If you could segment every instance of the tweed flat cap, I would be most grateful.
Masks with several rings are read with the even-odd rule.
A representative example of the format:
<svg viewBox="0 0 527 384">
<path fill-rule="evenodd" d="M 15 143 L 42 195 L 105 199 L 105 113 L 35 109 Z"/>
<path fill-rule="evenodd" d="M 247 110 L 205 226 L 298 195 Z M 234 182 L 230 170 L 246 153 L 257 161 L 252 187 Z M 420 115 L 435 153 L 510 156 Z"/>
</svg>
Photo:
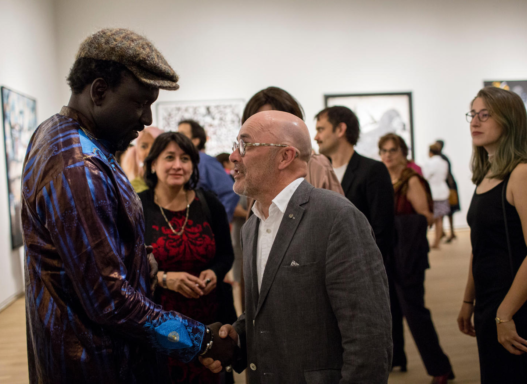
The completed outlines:
<svg viewBox="0 0 527 384">
<path fill-rule="evenodd" d="M 139 80 L 145 84 L 159 88 L 169 90 L 176 90 L 179 88 L 177 75 L 167 62 L 160 52 L 156 49 L 152 43 L 145 38 L 127 29 L 118 28 L 102 29 L 85 39 L 81 45 L 77 54 L 76 59 L 85 58 L 113 61 L 120 63 L 127 67 Z"/>
</svg>

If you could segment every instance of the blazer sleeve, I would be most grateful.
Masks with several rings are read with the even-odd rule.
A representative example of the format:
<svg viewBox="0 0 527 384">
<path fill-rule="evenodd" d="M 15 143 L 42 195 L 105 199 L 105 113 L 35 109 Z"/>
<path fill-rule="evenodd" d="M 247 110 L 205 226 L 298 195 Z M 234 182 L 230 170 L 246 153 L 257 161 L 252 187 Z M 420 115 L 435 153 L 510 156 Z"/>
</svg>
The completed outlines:
<svg viewBox="0 0 527 384">
<path fill-rule="evenodd" d="M 225 276 L 232 267 L 234 259 L 234 254 L 230 234 L 230 228 L 225 209 L 220 201 L 212 194 L 205 191 L 204 194 L 210 210 L 212 223 L 211 224 L 215 239 L 216 249 L 216 254 L 213 262 L 210 267 L 215 273 L 217 277 L 218 284 L 224 280 Z"/>
<path fill-rule="evenodd" d="M 376 242 L 385 261 L 392 252 L 394 243 L 394 219 L 395 215 L 393 186 L 386 166 L 382 163 L 376 162 L 369 174 L 367 185 L 367 190 L 366 197 L 368 201 L 370 224 L 374 231 Z"/>
<path fill-rule="evenodd" d="M 392 350 L 391 327 L 391 320 L 387 279 L 382 258 L 376 245 L 366 218 L 355 207 L 347 206 L 336 214 L 329 237 L 325 264 L 326 288 L 331 306 L 338 323 L 342 337 L 343 359 L 340 384 L 367 384 L 386 383 L 391 369 Z"/>
<path fill-rule="evenodd" d="M 240 355 L 236 362 L 233 365 L 234 370 L 239 373 L 246 369 L 247 365 L 247 358 L 246 335 L 246 316 L 244 312 L 237 320 L 233 325 L 239 337 Z M 242 249 L 243 249 L 243 232 L 240 240 Z"/>
</svg>

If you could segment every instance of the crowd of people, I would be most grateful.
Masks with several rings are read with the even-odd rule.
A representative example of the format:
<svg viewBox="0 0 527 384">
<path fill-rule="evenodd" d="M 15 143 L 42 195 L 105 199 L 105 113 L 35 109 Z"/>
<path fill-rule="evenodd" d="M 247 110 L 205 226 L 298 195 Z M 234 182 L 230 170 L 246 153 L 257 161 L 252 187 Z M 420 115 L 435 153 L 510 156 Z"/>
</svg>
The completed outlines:
<svg viewBox="0 0 527 384">
<path fill-rule="evenodd" d="M 385 383 L 394 366 L 407 371 L 403 323 L 405 317 L 426 369 L 435 384 L 446 383 L 455 377 L 451 362 L 443 350 L 425 301 L 424 285 L 429 252 L 456 239 L 452 217 L 461 207 L 450 161 L 443 152 L 444 141 L 438 140 L 429 146 L 429 159 L 419 167 L 402 137 L 392 132 L 379 138 L 380 162 L 361 155 L 354 149 L 360 138 L 360 122 L 353 111 L 343 106 L 326 107 L 314 116 L 319 154 L 314 151 L 302 107 L 292 95 L 277 86 L 258 91 L 246 105 L 232 152 L 211 156 L 206 153 L 207 133 L 197 121 L 181 120 L 177 132 L 164 132 L 152 125 L 152 108 L 160 89 L 177 90 L 177 75 L 149 40 L 125 29 L 104 29 L 84 40 L 67 79 L 73 94 L 67 106 L 40 125 L 32 139 L 24 166 L 23 212 L 28 288 L 26 292 L 30 381 L 37 383 L 233 383 L 232 370 L 247 370 L 249 383 Z M 473 181 L 476 187 L 468 215 L 472 246 L 471 266 L 458 321 L 460 332 L 477 337 L 482 383 L 519 383 L 527 380 L 527 270 L 527 196 L 522 192 L 527 183 L 527 112 L 519 96 L 499 88 L 484 88 L 476 95 L 467 114 L 473 145 Z M 243 312 L 238 318 L 233 303 L 233 284 L 241 287 Z M 451 234 L 447 237 L 442 221 L 448 216 Z M 431 248 L 426 233 L 434 226 L 435 234 Z"/>
</svg>

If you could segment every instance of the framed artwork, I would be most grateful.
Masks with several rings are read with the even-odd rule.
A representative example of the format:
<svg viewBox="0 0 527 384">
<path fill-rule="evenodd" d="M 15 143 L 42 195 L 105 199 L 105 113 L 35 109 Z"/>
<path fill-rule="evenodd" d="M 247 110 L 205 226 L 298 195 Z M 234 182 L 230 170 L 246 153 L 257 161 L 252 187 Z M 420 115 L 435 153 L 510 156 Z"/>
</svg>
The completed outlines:
<svg viewBox="0 0 527 384">
<path fill-rule="evenodd" d="M 484 81 L 484 85 L 485 87 L 489 86 L 493 86 L 511 91 L 519 95 L 522 99 L 527 109 L 527 80 L 509 81 L 497 80 L 499 81 Z"/>
<path fill-rule="evenodd" d="M 235 99 L 233 100 L 203 101 L 185 101 L 163 102 L 158 103 L 156 113 L 157 123 L 159 128 L 166 131 L 177 131 L 179 122 L 183 120 L 190 119 L 197 121 L 205 129 L 207 136 L 207 140 L 205 150 L 208 155 L 215 156 L 223 152 L 231 153 L 232 149 L 232 144 L 236 138 L 241 125 L 241 120 L 245 103 L 242 99 Z"/>
<path fill-rule="evenodd" d="M 1 87 L 1 94 L 3 118 L 4 137 L 8 186 L 9 206 L 12 246 L 13 250 L 23 245 L 21 218 L 21 195 L 23 164 L 29 142 L 37 126 L 36 105 L 36 100 L 13 91 L 5 87 Z"/>
<path fill-rule="evenodd" d="M 380 137 L 388 133 L 395 133 L 401 136 L 406 142 L 409 148 L 409 156 L 414 159 L 413 121 L 412 114 L 412 96 L 411 92 L 400 93 L 349 94 L 325 95 L 325 103 L 326 107 L 337 106 L 344 106 L 350 108 L 358 117 L 361 131 L 358 142 L 355 148 L 361 155 L 380 160 L 378 146 L 378 141 Z"/>
</svg>

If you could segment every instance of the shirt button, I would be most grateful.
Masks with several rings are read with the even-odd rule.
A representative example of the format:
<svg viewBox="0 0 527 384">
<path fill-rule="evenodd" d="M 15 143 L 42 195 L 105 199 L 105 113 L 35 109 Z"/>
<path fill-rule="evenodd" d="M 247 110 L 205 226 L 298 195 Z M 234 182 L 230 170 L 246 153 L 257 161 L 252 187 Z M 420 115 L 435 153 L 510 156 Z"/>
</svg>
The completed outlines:
<svg viewBox="0 0 527 384">
<path fill-rule="evenodd" d="M 253 363 L 251 363 L 250 366 L 251 370 L 256 371 L 257 368 L 255 364 Z"/>
<path fill-rule="evenodd" d="M 271 229 L 267 229 L 266 232 L 270 234 L 272 232 Z"/>
</svg>

